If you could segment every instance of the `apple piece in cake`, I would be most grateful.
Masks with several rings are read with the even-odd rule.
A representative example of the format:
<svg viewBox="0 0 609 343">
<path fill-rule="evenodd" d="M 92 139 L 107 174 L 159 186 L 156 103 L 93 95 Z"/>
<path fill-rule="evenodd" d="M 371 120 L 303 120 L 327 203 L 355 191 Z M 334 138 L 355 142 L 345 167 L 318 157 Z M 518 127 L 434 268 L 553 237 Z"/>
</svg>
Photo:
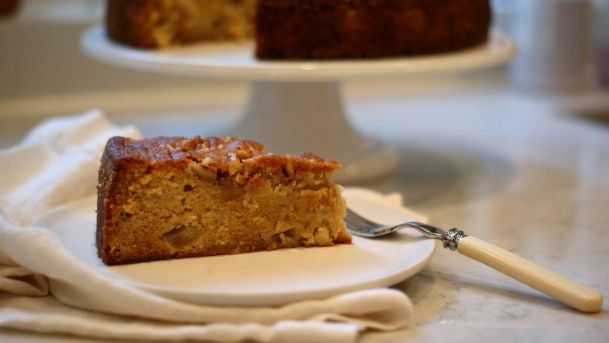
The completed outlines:
<svg viewBox="0 0 609 343">
<path fill-rule="evenodd" d="M 275 155 L 265 152 L 259 143 L 227 137 L 221 138 L 204 138 L 162 137 L 138 140 L 114 136 L 108 141 L 102 159 L 99 174 L 96 242 L 99 256 L 107 265 L 112 265 L 164 259 L 239 253 L 295 247 L 330 246 L 341 243 L 351 243 L 351 238 L 344 225 L 345 205 L 340 188 L 330 180 L 331 173 L 340 167 L 338 163 L 307 153 L 299 155 Z"/>
</svg>

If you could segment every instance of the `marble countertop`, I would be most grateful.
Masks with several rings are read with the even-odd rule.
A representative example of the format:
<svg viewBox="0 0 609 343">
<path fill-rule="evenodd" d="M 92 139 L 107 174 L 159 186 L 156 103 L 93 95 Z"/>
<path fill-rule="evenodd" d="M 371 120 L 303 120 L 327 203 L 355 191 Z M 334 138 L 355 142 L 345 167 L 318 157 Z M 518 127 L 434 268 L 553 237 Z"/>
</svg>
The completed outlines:
<svg viewBox="0 0 609 343">
<path fill-rule="evenodd" d="M 448 228 L 456 227 L 590 286 L 609 296 L 609 176 L 609 127 L 575 116 L 582 106 L 567 106 L 561 99 L 523 94 L 503 89 L 468 91 L 441 91 L 428 94 L 414 94 L 398 90 L 378 96 L 349 95 L 348 108 L 353 124 L 367 134 L 378 137 L 394 145 L 399 152 L 398 170 L 389 177 L 358 184 L 378 191 L 402 193 L 407 205 L 430 216 L 432 223 Z M 371 332 L 363 335 L 362 342 L 408 341 L 413 342 L 480 341 L 506 342 L 525 341 L 569 342 L 594 342 L 609 341 L 609 304 L 607 300 L 601 313 L 590 315 L 575 312 L 533 290 L 457 253 L 439 248 L 431 262 L 421 273 L 395 286 L 404 291 L 412 298 L 415 308 L 414 323 L 409 329 L 386 333 Z M 135 123 L 146 135 L 169 134 L 207 134 L 228 126 L 237 118 L 240 106 L 226 104 L 173 110 L 161 109 L 154 113 L 110 111 L 110 117 L 118 123 Z M 38 118 L 0 117 L 2 132 L 2 146 L 13 144 Z M 46 337 L 13 331 L 0 331 L 0 341 L 7 342 L 42 341 L 82 341 L 76 338 Z M 602 95 L 599 109 L 609 111 L 606 93 Z"/>
<path fill-rule="evenodd" d="M 363 104 L 360 111 L 384 113 L 382 119 L 366 123 L 367 130 L 392 138 L 401 149 L 399 172 L 392 178 L 369 185 L 377 190 L 402 192 L 407 204 L 429 215 L 433 223 L 446 227 L 456 227 L 599 290 L 605 297 L 609 295 L 609 268 L 606 263 L 609 258 L 609 127 L 590 123 L 574 116 L 575 109 L 548 99 L 516 94 L 503 93 L 454 97 L 435 102 L 431 99 L 403 105 L 398 101 Z M 457 253 L 439 248 L 430 265 L 420 274 L 397 286 L 412 297 L 417 313 L 413 327 L 402 332 L 366 336 L 366 340 L 406 340 L 414 342 L 474 341 L 512 342 L 516 341 L 579 342 L 609 341 L 609 305 L 606 298 L 603 312 L 593 315 L 577 313 L 531 289 Z"/>
</svg>

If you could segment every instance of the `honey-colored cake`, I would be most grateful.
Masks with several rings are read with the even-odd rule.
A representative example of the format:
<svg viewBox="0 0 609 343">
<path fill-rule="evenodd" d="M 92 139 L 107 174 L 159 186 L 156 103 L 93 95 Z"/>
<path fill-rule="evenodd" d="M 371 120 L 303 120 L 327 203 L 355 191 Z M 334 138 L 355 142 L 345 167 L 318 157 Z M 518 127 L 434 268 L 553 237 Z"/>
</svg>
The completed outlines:
<svg viewBox="0 0 609 343">
<path fill-rule="evenodd" d="M 123 44 L 141 48 L 159 48 L 205 41 L 232 40 L 241 40 L 251 38 L 253 25 L 253 13 L 255 5 L 255 0 L 113 0 L 107 0 L 106 25 L 107 34 L 113 40 Z"/>
<path fill-rule="evenodd" d="M 256 57 L 260 59 L 314 59 L 369 58 L 431 54 L 458 50 L 476 46 L 486 41 L 491 18 L 490 0 L 258 0 L 255 20 L 256 34 Z"/>
<path fill-rule="evenodd" d="M 307 153 L 299 155 L 275 155 L 264 152 L 263 146 L 256 142 L 231 138 L 201 138 L 165 137 L 137 140 L 115 136 L 108 141 L 102 159 L 99 174 L 96 241 L 99 257 L 107 264 L 112 265 L 164 259 L 239 253 L 295 247 L 330 246 L 340 243 L 351 243 L 351 238 L 344 225 L 345 205 L 340 188 L 330 180 L 330 174 L 339 167 L 339 163 Z"/>
</svg>

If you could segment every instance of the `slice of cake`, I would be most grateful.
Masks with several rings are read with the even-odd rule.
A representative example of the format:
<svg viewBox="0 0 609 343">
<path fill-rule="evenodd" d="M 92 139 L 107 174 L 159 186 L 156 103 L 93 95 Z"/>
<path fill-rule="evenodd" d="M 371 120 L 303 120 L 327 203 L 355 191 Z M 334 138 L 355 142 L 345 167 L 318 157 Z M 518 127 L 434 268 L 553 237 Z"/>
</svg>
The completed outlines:
<svg viewBox="0 0 609 343">
<path fill-rule="evenodd" d="M 256 30 L 256 57 L 260 59 L 314 59 L 369 58 L 430 54 L 457 50 L 475 46 L 486 42 L 491 15 L 489 0 L 284 0 L 259 0 L 257 4 L 255 24 Z"/>
<path fill-rule="evenodd" d="M 139 140 L 115 137 L 108 141 L 102 159 L 99 174 L 97 220 L 97 247 L 99 257 L 108 265 L 175 258 L 239 253 L 295 247 L 330 246 L 340 243 L 351 243 L 351 238 L 344 225 L 345 205 L 340 188 L 330 180 L 330 174 L 340 166 L 337 162 L 323 159 L 312 154 L 290 155 L 275 155 L 263 152 L 263 146 L 256 142 L 231 138 L 203 138 L 163 137 Z"/>
<path fill-rule="evenodd" d="M 241 40 L 251 38 L 253 25 L 253 13 L 256 0 L 107 0 L 106 27 L 108 36 L 115 41 L 128 45 L 143 48 L 158 48 L 207 41 L 230 40 Z"/>
</svg>

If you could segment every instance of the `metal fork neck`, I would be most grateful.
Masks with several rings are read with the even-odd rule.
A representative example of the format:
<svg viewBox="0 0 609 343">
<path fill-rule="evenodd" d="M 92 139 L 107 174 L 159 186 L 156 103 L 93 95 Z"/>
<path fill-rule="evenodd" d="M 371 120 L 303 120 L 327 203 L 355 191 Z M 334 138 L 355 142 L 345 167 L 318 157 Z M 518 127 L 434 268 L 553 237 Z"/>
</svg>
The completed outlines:
<svg viewBox="0 0 609 343">
<path fill-rule="evenodd" d="M 449 248 L 451 251 L 455 251 L 458 247 L 459 241 L 463 238 L 467 236 L 464 232 L 455 228 L 451 228 L 448 232 L 444 232 L 442 235 L 441 239 L 443 243 L 443 247 L 445 248 Z"/>
<path fill-rule="evenodd" d="M 444 248 L 448 248 L 453 251 L 457 249 L 460 240 L 467 236 L 464 232 L 455 228 L 445 231 L 441 229 L 431 225 L 417 222 L 410 222 L 405 224 L 409 227 L 415 228 L 422 233 L 426 237 L 441 240 L 443 243 Z"/>
<path fill-rule="evenodd" d="M 435 227 L 431 225 L 418 222 L 409 222 L 401 225 L 404 227 L 409 227 L 414 228 L 421 232 L 425 237 L 430 238 L 436 239 L 443 240 L 443 236 L 447 233 L 445 231 L 439 228 Z"/>
</svg>

